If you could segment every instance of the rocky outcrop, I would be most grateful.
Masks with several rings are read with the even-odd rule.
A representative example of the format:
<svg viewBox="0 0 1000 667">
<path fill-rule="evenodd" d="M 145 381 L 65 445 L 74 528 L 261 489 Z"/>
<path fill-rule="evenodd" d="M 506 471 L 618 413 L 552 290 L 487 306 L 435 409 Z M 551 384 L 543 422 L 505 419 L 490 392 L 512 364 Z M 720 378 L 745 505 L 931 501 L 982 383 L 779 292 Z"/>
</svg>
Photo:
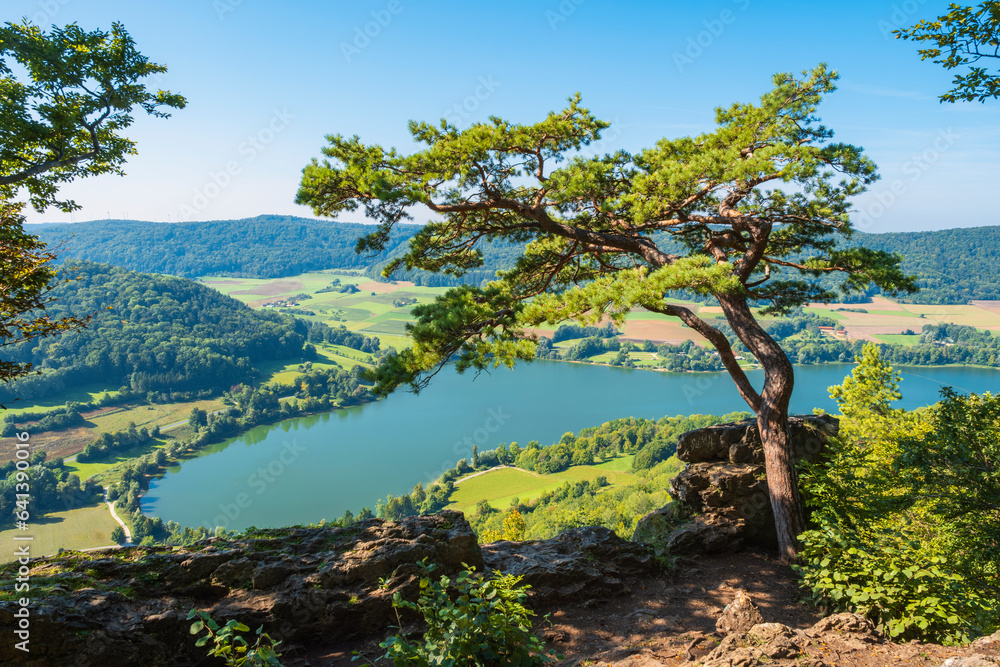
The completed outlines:
<svg viewBox="0 0 1000 667">
<path fill-rule="evenodd" d="M 709 553 L 736 550 L 746 542 L 771 547 L 777 542 L 768 493 L 760 434 L 755 419 L 742 422 L 718 425 L 685 433 L 678 437 L 677 456 L 690 465 L 671 481 L 671 493 L 678 502 L 640 519 L 633 539 L 654 546 L 658 551 L 680 554 Z M 789 431 L 797 461 L 814 461 L 820 456 L 829 438 L 838 432 L 838 419 L 828 415 L 808 415 L 789 418 Z"/>
<path fill-rule="evenodd" d="M 465 563 L 483 569 L 482 555 L 474 533 L 461 513 L 445 511 L 437 515 L 412 517 L 395 524 L 372 518 L 349 528 L 288 528 L 259 531 L 253 539 L 225 540 L 214 538 L 188 548 L 141 547 L 84 554 L 72 553 L 35 563 L 31 574 L 32 596 L 29 655 L 23 654 L 6 641 L 0 647 L 0 660 L 42 665 L 195 665 L 206 656 L 204 650 L 195 648 L 185 616 L 192 607 L 209 611 L 220 624 L 235 618 L 255 629 L 262 624 L 271 636 L 289 645 L 320 640 L 333 642 L 383 631 L 396 620 L 390 601 L 396 591 L 411 599 L 416 598 L 417 563 L 423 559 L 437 564 L 441 573 L 455 572 Z M 15 602 L 0 602 L 0 627 L 14 627 Z"/>
<path fill-rule="evenodd" d="M 188 547 L 139 547 L 83 553 L 70 552 L 31 563 L 30 655 L 15 650 L 9 641 L 0 645 L 0 663 L 72 666 L 140 664 L 146 666 L 203 664 L 206 650 L 196 648 L 186 616 L 191 608 L 206 610 L 221 624 L 235 618 L 254 630 L 261 625 L 272 638 L 281 640 L 288 665 L 308 664 L 293 658 L 302 646 L 326 645 L 384 633 L 398 621 L 391 604 L 394 593 L 412 601 L 417 598 L 421 559 L 437 565 L 436 574 L 452 574 L 466 565 L 520 575 L 529 586 L 533 608 L 560 602 L 583 602 L 629 594 L 629 581 L 656 570 L 650 548 L 621 539 L 605 528 L 587 527 L 570 530 L 551 540 L 494 543 L 481 548 L 463 514 L 444 510 L 437 515 L 410 517 L 396 523 L 373 518 L 348 528 L 285 528 L 260 530 L 236 539 L 213 538 Z M 0 568 L 0 627 L 16 628 L 18 604 L 11 602 L 17 563 Z"/>
<path fill-rule="evenodd" d="M 568 530 L 553 539 L 521 542 L 499 542 L 482 546 L 483 557 L 487 567 L 523 577 L 522 582 L 531 586 L 530 593 L 532 604 L 544 606 L 567 601 L 595 600 L 630 594 L 629 580 L 651 574 L 657 569 L 651 549 L 644 545 L 622 539 L 609 529 L 601 527 L 583 527 Z"/>
</svg>

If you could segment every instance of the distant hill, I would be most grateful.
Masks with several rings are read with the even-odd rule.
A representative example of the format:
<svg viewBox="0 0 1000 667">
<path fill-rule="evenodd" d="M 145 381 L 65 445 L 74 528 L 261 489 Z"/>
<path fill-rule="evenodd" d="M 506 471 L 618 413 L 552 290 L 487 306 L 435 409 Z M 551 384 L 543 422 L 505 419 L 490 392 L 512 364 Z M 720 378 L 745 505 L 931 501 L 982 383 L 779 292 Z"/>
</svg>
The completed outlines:
<svg viewBox="0 0 1000 667">
<path fill-rule="evenodd" d="M 29 230 L 51 246 L 60 246 L 60 259 L 77 259 L 114 264 L 133 271 L 167 274 L 190 278 L 207 275 L 259 278 L 275 278 L 335 267 L 367 269 L 375 260 L 355 254 L 354 248 L 357 238 L 374 230 L 371 225 L 314 220 L 287 216 L 265 215 L 249 219 L 167 223 L 120 220 L 95 221 L 83 223 L 48 223 L 29 226 Z M 388 248 L 389 253 L 402 247 L 420 227 L 407 224 L 398 229 Z"/>
<path fill-rule="evenodd" d="M 376 279 L 388 260 L 403 253 L 419 225 L 403 225 L 397 229 L 384 254 L 376 258 L 359 256 L 353 251 L 356 239 L 374 229 L 368 225 L 282 216 L 266 215 L 248 219 L 168 224 L 132 221 L 97 221 L 85 223 L 32 225 L 28 228 L 50 245 L 61 245 L 60 256 L 114 264 L 136 271 L 162 273 L 186 277 L 210 275 L 263 278 L 283 277 L 326 268 L 355 268 Z M 874 234 L 858 232 L 851 242 L 904 255 L 903 269 L 920 277 L 921 292 L 904 300 L 916 303 L 964 303 L 972 299 L 1000 300 L 1000 225 L 935 231 Z M 497 270 L 511 267 L 520 251 L 520 243 L 499 243 L 482 246 L 484 265 L 460 277 L 416 271 L 399 272 L 394 278 L 410 280 L 419 285 L 448 286 L 464 282 L 476 284 L 492 278 Z"/>
<path fill-rule="evenodd" d="M 983 226 L 933 231 L 872 234 L 860 233 L 855 234 L 855 242 L 873 249 L 899 253 L 904 257 L 903 266 L 905 271 L 919 276 L 920 293 L 903 299 L 908 302 L 929 304 L 964 303 L 970 300 L 1000 300 L 1000 226 Z"/>
<path fill-rule="evenodd" d="M 271 311 L 255 311 L 239 301 L 190 280 L 169 276 L 143 274 L 108 265 L 85 262 L 76 265 L 76 279 L 56 287 L 46 313 L 53 317 L 93 315 L 90 324 L 83 329 L 48 338 L 39 338 L 6 347 L 4 358 L 17 362 L 32 362 L 42 373 L 0 387 L 0 400 L 25 399 L 36 400 L 59 394 L 63 389 L 97 382 L 113 388 L 123 386 L 135 392 L 197 391 L 227 389 L 236 384 L 255 379 L 254 362 L 301 356 L 308 331 L 305 323 Z"/>
</svg>

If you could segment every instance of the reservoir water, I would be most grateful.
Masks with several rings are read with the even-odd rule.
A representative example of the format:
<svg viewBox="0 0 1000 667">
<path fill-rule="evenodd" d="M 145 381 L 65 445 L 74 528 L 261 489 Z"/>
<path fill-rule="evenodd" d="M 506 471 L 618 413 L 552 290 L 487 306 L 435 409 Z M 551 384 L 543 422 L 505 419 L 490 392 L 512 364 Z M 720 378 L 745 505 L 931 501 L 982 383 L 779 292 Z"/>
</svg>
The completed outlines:
<svg viewBox="0 0 1000 667">
<path fill-rule="evenodd" d="M 341 516 L 347 508 L 356 513 L 363 505 L 373 508 L 380 497 L 408 493 L 418 481 L 426 485 L 461 458 L 470 458 L 473 443 L 486 451 L 501 443 L 539 441 L 543 446 L 558 440 L 562 434 L 628 415 L 653 419 L 681 414 L 719 414 L 748 409 L 726 373 L 666 373 L 567 363 L 538 361 L 509 370 L 502 369 L 478 376 L 442 371 L 420 395 L 400 392 L 375 403 L 255 428 L 237 438 L 209 447 L 153 482 L 141 502 L 144 513 L 187 525 L 239 529 L 309 523 Z M 943 384 L 963 393 L 1000 392 L 1000 370 L 963 367 L 900 367 L 903 377 L 899 407 L 912 408 L 937 402 Z M 853 364 L 797 366 L 792 413 L 810 413 L 815 406 L 837 412 L 826 388 L 841 383 Z M 754 370 L 749 377 L 759 387 L 763 372 Z"/>
</svg>

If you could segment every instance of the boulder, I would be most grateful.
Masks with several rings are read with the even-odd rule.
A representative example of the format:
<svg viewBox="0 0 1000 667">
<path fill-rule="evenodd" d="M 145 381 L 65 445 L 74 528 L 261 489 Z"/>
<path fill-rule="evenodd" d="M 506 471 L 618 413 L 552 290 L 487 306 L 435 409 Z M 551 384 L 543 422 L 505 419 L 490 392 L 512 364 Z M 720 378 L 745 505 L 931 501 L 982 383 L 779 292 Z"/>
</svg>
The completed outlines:
<svg viewBox="0 0 1000 667">
<path fill-rule="evenodd" d="M 755 626 L 765 622 L 763 617 L 758 608 L 750 599 L 746 591 L 741 589 L 736 594 L 733 601 L 725 607 L 716 624 L 716 632 L 724 637 L 736 633 L 745 633 Z"/>
<path fill-rule="evenodd" d="M 659 556 L 665 551 L 688 554 L 734 551 L 749 543 L 771 548 L 777 543 L 767 484 L 762 442 L 756 420 L 747 420 L 739 423 L 724 424 L 691 431 L 678 437 L 678 457 L 689 465 L 671 481 L 671 495 L 678 501 L 668 517 L 694 517 L 688 524 L 673 526 L 665 533 L 668 523 L 664 508 L 641 519 L 633 539 L 653 546 Z M 805 415 L 789 418 L 789 432 L 796 461 L 814 461 L 821 457 L 828 438 L 837 434 L 839 421 L 830 415 Z"/>
<path fill-rule="evenodd" d="M 1000 663 L 1000 659 L 994 656 L 988 656 L 977 654 L 964 657 L 955 657 L 949 658 L 941 663 L 941 667 L 997 667 Z"/>
</svg>

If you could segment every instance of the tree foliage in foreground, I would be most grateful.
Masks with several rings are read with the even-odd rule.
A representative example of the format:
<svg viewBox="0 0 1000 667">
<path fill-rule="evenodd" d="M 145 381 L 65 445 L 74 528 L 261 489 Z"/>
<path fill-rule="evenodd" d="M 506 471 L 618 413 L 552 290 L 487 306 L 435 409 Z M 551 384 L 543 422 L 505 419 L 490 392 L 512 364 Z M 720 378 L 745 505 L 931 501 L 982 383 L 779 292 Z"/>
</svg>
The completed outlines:
<svg viewBox="0 0 1000 667">
<path fill-rule="evenodd" d="M 87 314 L 53 318 L 44 311 L 52 300 L 51 291 L 59 284 L 55 271 L 50 265 L 55 256 L 34 236 L 23 230 L 24 219 L 20 212 L 21 206 L 0 201 L 0 304 L 0 347 L 8 347 L 51 336 L 83 326 L 89 318 Z M 0 382 L 6 383 L 29 374 L 34 366 L 31 362 L 2 359 L 0 363 Z"/>
<path fill-rule="evenodd" d="M 986 99 L 1000 97 L 1000 71 L 992 71 L 977 64 L 985 58 L 1000 58 L 1000 1 L 987 0 L 974 7 L 949 3 L 949 12 L 932 20 L 923 20 L 911 27 L 894 31 L 897 38 L 927 43 L 928 47 L 917 50 L 923 60 L 929 59 L 949 70 L 961 67 L 968 67 L 967 74 L 956 74 L 952 82 L 953 88 L 940 96 L 941 101 L 954 102 L 961 100 L 985 102 Z"/>
<path fill-rule="evenodd" d="M 890 406 L 899 396 L 899 375 L 880 358 L 877 346 L 868 345 L 851 377 L 830 391 L 842 410 L 841 433 L 826 463 L 812 467 L 803 484 L 813 510 L 814 529 L 803 534 L 803 581 L 815 602 L 831 611 L 851 610 L 868 615 L 888 635 L 897 639 L 922 639 L 955 643 L 993 632 L 1000 626 L 1000 423 L 1000 396 L 959 395 L 945 388 L 940 403 L 928 409 L 910 412 Z"/>
<path fill-rule="evenodd" d="M 163 91 L 149 93 L 141 79 L 167 71 L 140 54 L 123 26 L 115 22 L 111 32 L 84 32 L 75 23 L 47 34 L 26 22 L 19 26 L 8 22 L 0 30 L 0 257 L 0 347 L 20 344 L 82 327 L 88 314 L 53 320 L 44 313 L 52 289 L 58 284 L 54 272 L 48 265 L 55 257 L 37 238 L 23 231 L 22 205 L 12 201 L 23 186 L 31 203 L 38 212 L 54 204 L 66 212 L 79 207 L 72 200 L 57 201 L 59 185 L 76 178 L 107 173 L 121 173 L 127 155 L 135 154 L 134 142 L 119 134 L 132 123 L 132 110 L 137 106 L 154 116 L 168 117 L 161 107 L 182 108 L 186 102 L 182 96 Z M 6 383 L 30 373 L 31 363 L 4 360 L 0 362 L 0 380 Z M 14 75 L 23 70 L 26 82 Z"/>
<path fill-rule="evenodd" d="M 67 212 L 79 207 L 71 200 L 57 201 L 59 185 L 81 177 L 110 173 L 122 175 L 126 156 L 136 154 L 135 143 L 120 134 L 133 123 L 133 111 L 137 106 L 153 117 L 170 117 L 164 108 L 183 108 L 187 102 L 182 96 L 166 91 L 149 92 L 143 79 L 167 72 L 167 67 L 152 62 L 138 51 L 123 25 L 115 22 L 110 31 L 85 31 L 74 23 L 47 33 L 26 22 L 20 25 L 7 22 L 0 30 L 0 163 L 0 199 L 11 200 L 21 186 L 26 188 L 33 207 L 40 212 L 52 204 Z M 20 68 L 27 74 L 28 81 L 20 81 L 14 74 Z"/>
<path fill-rule="evenodd" d="M 606 317 L 619 322 L 635 307 L 676 317 L 710 341 L 760 424 L 781 557 L 792 560 L 803 519 L 787 426 L 794 371 L 785 353 L 755 318 L 750 306 L 763 303 L 769 312 L 783 313 L 808 302 L 837 300 L 837 292 L 817 283 L 818 276 L 843 273 L 842 291 L 864 290 L 871 282 L 891 293 L 916 287 L 899 269 L 900 257 L 859 247 L 844 248 L 839 241 L 851 235 L 850 200 L 877 178 L 875 166 L 858 147 L 836 142 L 814 114 L 823 96 L 833 90 L 836 74 L 820 66 L 800 77 L 779 73 L 758 104 L 740 103 L 716 110 L 716 130 L 702 135 L 662 141 L 635 156 L 625 152 L 587 158 L 578 154 L 609 126 L 582 107 L 576 95 L 566 108 L 531 126 L 494 118 L 462 130 L 451 124 L 410 123 L 411 135 L 426 148 L 409 155 L 339 135 L 329 135 L 325 161 L 306 165 L 297 199 L 322 216 L 360 208 L 380 227 L 358 243 L 358 251 L 379 251 L 411 207 L 423 207 L 440 217 L 412 237 L 409 252 L 386 268 L 387 274 L 403 266 L 457 275 L 481 265 L 480 245 L 494 241 L 528 242 L 516 265 L 484 288 L 461 286 L 414 310 L 413 347 L 386 360 L 375 375 L 377 392 L 385 393 L 403 384 L 418 389 L 452 357 L 460 370 L 480 369 L 534 358 L 535 347 L 525 328 L 573 319 L 592 324 Z M 764 367 L 763 390 L 753 388 L 724 335 L 689 308 L 664 300 L 672 290 L 684 290 L 718 301 L 730 327 Z"/>
</svg>

